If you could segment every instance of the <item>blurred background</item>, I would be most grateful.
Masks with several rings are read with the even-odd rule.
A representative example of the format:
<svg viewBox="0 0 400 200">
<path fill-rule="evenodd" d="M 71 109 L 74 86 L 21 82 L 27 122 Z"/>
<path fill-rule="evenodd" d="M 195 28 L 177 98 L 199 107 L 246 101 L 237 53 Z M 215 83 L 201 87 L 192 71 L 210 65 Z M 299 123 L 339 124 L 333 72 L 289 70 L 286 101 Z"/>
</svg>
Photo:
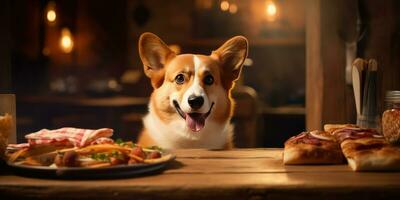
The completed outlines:
<svg viewBox="0 0 400 200">
<path fill-rule="evenodd" d="M 142 127 L 142 118 L 147 112 L 148 97 L 152 91 L 148 78 L 144 76 L 137 46 L 139 35 L 148 31 L 158 34 L 175 52 L 209 54 L 232 36 L 243 35 L 248 38 L 250 45 L 248 58 L 245 62 L 242 75 L 233 93 L 237 102 L 236 111 L 232 121 L 235 125 L 235 142 L 237 147 L 282 147 L 286 139 L 304 130 L 321 129 L 325 123 L 355 123 L 356 117 L 351 77 L 351 63 L 357 57 L 376 59 L 378 63 L 377 88 L 377 106 L 380 114 L 384 109 L 385 92 L 389 90 L 400 90 L 400 14 L 400 1 L 392 0 L 379 1 L 371 0 L 337 0 L 333 1 L 317 0 L 122 0 L 105 1 L 84 0 L 4 0 L 0 7 L 0 93 L 16 93 L 18 141 L 24 141 L 24 135 L 45 128 L 53 129 L 68 126 L 87 128 L 109 127 L 115 129 L 115 138 L 135 140 Z"/>
<path fill-rule="evenodd" d="M 148 96 L 152 91 L 149 80 L 144 76 L 137 48 L 138 38 L 142 32 L 150 31 L 158 35 L 175 51 L 182 53 L 194 53 L 209 54 L 229 38 L 236 35 L 244 35 L 250 42 L 249 53 L 241 78 L 233 93 L 237 101 L 237 110 L 233 119 L 235 126 L 235 142 L 238 147 L 282 147 L 285 140 L 292 135 L 297 134 L 306 128 L 306 23 L 306 2 L 297 0 L 115 0 L 111 1 L 77 0 L 14 0 L 4 2 L 1 14 L 1 51 L 3 70 L 0 78 L 7 91 L 16 94 L 18 140 L 22 141 L 25 134 L 44 128 L 56 128 L 68 126 L 87 128 L 111 127 L 115 129 L 115 138 L 135 139 L 142 128 L 141 119 L 147 111 Z M 338 3 L 321 3 L 315 23 L 328 23 L 322 11 L 326 10 L 328 14 L 336 16 L 348 13 L 359 16 L 354 10 L 347 9 L 346 0 Z M 373 7 L 370 2 L 349 1 L 354 9 L 364 6 Z M 350 25 L 352 30 L 357 28 L 357 18 L 340 21 Z M 391 1 L 381 4 L 386 9 L 396 4 Z M 354 119 L 354 112 L 350 111 L 350 117 L 341 119 Z M 309 19 L 314 25 L 314 18 L 310 15 Z M 340 61 L 344 68 L 346 62 Z M 393 11 L 389 16 L 396 16 Z"/>
</svg>

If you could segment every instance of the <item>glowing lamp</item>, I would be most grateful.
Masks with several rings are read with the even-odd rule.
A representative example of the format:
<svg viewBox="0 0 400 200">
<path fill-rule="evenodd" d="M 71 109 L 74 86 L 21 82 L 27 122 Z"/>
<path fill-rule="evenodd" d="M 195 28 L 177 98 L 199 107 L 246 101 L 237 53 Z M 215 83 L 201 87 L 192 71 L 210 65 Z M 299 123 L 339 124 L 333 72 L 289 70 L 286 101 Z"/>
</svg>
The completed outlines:
<svg viewBox="0 0 400 200">
<path fill-rule="evenodd" d="M 55 11 L 56 4 L 53 2 L 49 2 L 46 9 L 46 18 L 47 22 L 51 24 L 55 22 L 57 18 L 56 9 Z"/>
<path fill-rule="evenodd" d="M 265 13 L 268 21 L 275 21 L 276 19 L 277 14 L 278 10 L 276 4 L 272 1 L 266 1 L 265 8 Z"/>
<path fill-rule="evenodd" d="M 70 53 L 73 49 L 74 44 L 71 32 L 70 31 L 68 28 L 63 28 L 61 32 L 61 37 L 60 42 L 61 50 L 65 53 Z"/>
<path fill-rule="evenodd" d="M 220 3 L 220 7 L 222 11 L 228 11 L 230 6 L 229 2 L 225 0 Z"/>
<path fill-rule="evenodd" d="M 238 6 L 236 4 L 232 3 L 229 7 L 229 11 L 231 14 L 235 14 L 238 10 Z"/>
<path fill-rule="evenodd" d="M 49 10 L 47 13 L 47 20 L 50 22 L 54 22 L 56 20 L 56 16 L 57 16 L 55 11 L 53 10 Z"/>
</svg>

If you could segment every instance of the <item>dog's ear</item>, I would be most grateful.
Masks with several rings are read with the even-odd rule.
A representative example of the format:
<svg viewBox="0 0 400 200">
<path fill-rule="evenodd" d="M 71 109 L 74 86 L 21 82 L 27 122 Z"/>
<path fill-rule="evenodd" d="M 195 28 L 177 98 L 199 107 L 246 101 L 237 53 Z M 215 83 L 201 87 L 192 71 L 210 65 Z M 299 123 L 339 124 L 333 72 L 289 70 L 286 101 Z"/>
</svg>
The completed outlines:
<svg viewBox="0 0 400 200">
<path fill-rule="evenodd" d="M 171 59 L 176 55 L 159 37 L 152 33 L 146 32 L 141 35 L 139 41 L 139 54 L 141 59 L 143 63 L 144 69 L 145 74 L 150 78 L 156 76 L 160 76 L 160 70 L 162 70 L 169 59 Z"/>
<path fill-rule="evenodd" d="M 220 47 L 216 50 L 212 52 L 211 56 L 216 59 L 220 62 L 224 72 L 224 76 L 228 76 L 230 81 L 234 81 L 238 79 L 244 62 L 247 56 L 248 50 L 248 42 L 246 38 L 242 36 L 235 36 L 226 42 Z"/>
</svg>

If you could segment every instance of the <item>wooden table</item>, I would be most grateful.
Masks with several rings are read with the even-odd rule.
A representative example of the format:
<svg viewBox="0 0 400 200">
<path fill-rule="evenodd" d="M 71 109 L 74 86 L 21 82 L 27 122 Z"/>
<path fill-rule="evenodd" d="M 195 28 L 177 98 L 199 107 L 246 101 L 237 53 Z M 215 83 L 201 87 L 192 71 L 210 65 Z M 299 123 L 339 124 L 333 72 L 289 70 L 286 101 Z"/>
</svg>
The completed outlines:
<svg viewBox="0 0 400 200">
<path fill-rule="evenodd" d="M 238 149 L 229 151 L 185 150 L 176 151 L 177 158 L 176 162 L 170 164 L 167 170 L 160 174 L 143 177 L 109 180 L 50 180 L 21 177 L 5 173 L 0 176 L 0 193 L 1 199 L 14 199 L 18 198 L 33 199 L 43 198 L 48 199 L 143 199 L 271 199 L 297 199 L 301 198 L 314 199 L 400 199 L 400 173 L 360 173 L 352 172 L 347 165 L 317 166 L 283 166 L 282 161 L 282 149 Z"/>
</svg>

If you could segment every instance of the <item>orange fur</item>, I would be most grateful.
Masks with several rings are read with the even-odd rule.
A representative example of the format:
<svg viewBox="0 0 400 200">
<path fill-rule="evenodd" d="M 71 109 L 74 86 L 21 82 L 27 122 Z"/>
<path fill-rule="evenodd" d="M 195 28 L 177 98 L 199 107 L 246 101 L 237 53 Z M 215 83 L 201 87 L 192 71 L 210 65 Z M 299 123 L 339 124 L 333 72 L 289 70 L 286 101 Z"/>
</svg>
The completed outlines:
<svg viewBox="0 0 400 200">
<path fill-rule="evenodd" d="M 158 144 L 149 136 L 149 135 L 146 130 L 143 130 L 139 136 L 137 143 L 141 146 L 145 147 L 148 146 L 153 146 Z"/>
</svg>

